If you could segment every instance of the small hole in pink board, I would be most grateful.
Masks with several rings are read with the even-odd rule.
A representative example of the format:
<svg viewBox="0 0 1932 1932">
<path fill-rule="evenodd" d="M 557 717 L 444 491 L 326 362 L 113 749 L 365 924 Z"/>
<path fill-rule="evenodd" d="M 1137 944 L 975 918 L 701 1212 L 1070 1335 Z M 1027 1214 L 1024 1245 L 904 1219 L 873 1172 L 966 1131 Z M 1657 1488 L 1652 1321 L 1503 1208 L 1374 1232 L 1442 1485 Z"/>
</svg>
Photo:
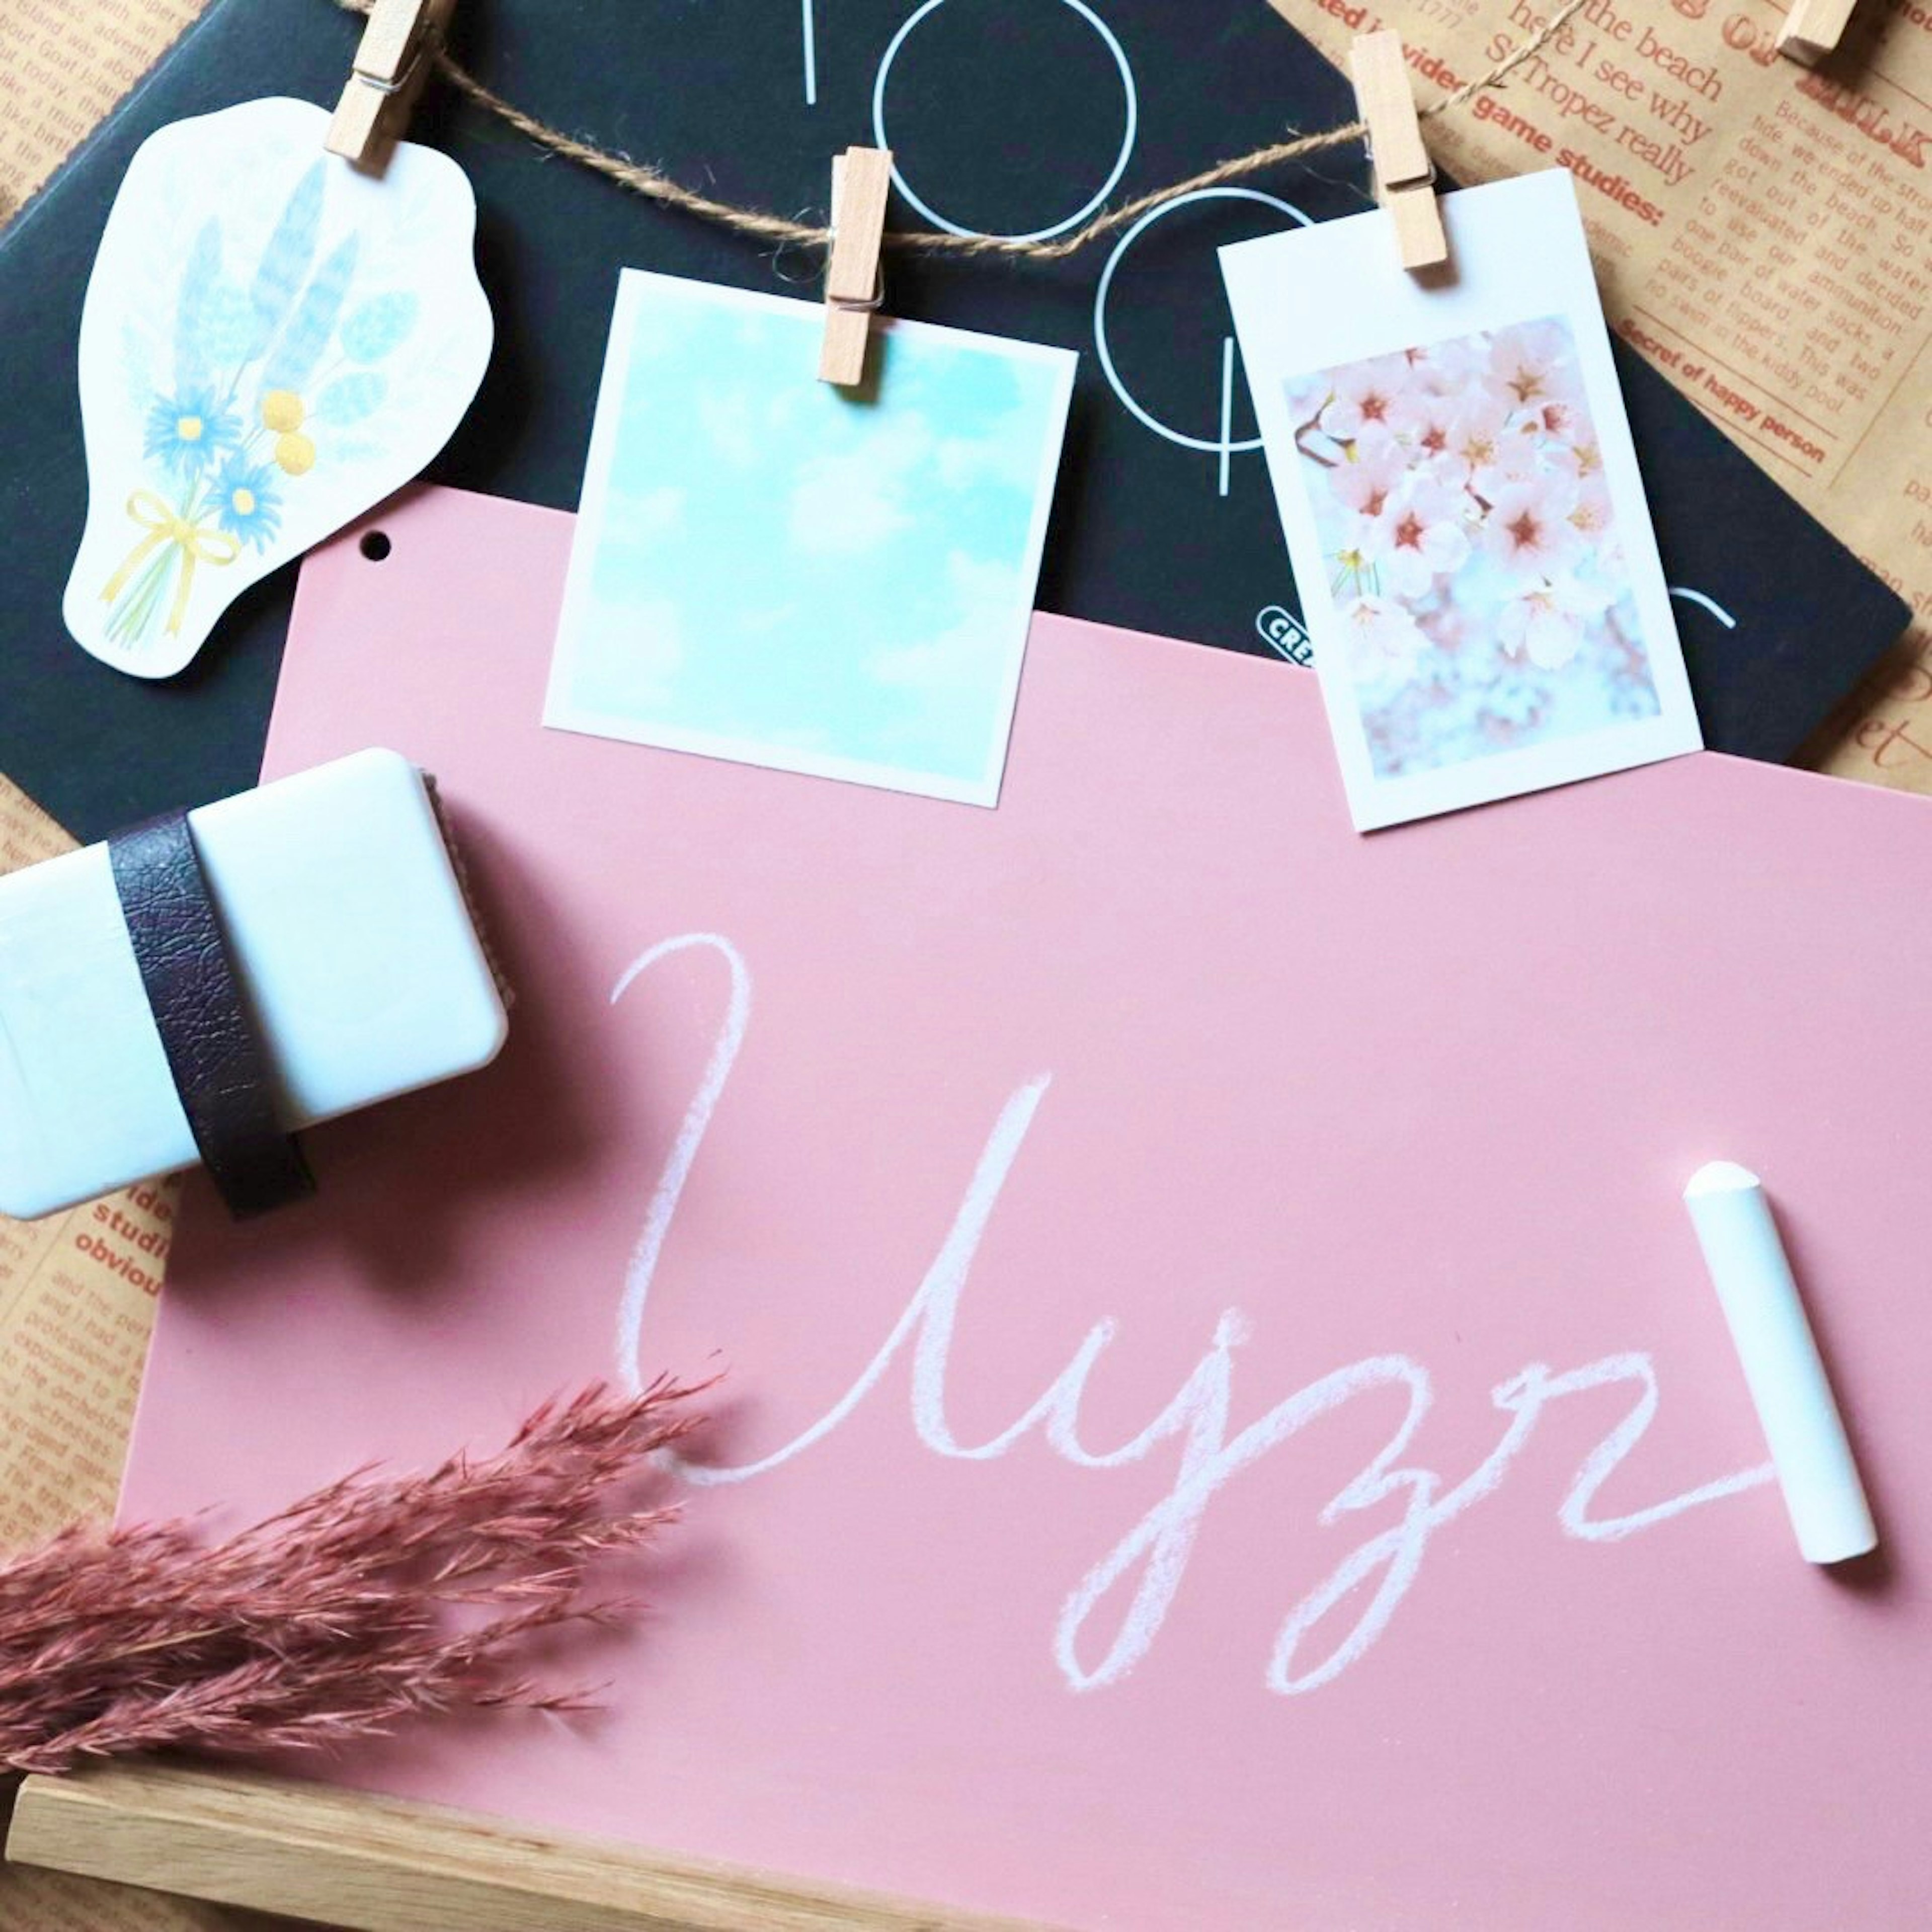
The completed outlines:
<svg viewBox="0 0 1932 1932">
<path fill-rule="evenodd" d="M 392 541 L 386 533 L 380 530 L 372 530 L 362 534 L 358 546 L 362 556 L 372 562 L 381 562 L 390 556 L 392 547 Z"/>
</svg>

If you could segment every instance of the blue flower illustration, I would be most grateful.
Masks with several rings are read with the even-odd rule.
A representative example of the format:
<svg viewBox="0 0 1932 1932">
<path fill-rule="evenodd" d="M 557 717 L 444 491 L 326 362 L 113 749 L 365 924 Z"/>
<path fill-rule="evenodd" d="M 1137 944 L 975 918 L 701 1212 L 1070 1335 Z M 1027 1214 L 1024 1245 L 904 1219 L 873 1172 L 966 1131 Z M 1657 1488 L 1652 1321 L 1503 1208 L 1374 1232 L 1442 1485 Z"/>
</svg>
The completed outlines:
<svg viewBox="0 0 1932 1932">
<path fill-rule="evenodd" d="M 158 400 L 149 411 L 143 452 L 150 458 L 158 458 L 184 478 L 193 479 L 204 473 L 238 442 L 240 426 L 237 413 L 211 389 L 197 386 Z"/>
<path fill-rule="evenodd" d="M 214 486 L 210 506 L 221 529 L 243 542 L 261 550 L 275 538 L 279 528 L 280 502 L 274 487 L 276 472 L 270 464 L 252 465 L 238 454 L 227 463 Z"/>
</svg>

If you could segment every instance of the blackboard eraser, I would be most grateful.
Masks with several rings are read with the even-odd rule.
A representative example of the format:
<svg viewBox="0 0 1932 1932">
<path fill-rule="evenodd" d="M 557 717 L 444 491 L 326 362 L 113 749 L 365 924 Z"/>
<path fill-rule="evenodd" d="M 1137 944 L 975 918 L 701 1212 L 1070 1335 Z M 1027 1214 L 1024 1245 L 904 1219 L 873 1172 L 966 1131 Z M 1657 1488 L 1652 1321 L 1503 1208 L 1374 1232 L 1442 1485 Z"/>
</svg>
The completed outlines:
<svg viewBox="0 0 1932 1932">
<path fill-rule="evenodd" d="M 484 1066 L 506 1037 L 507 1013 L 424 773 L 396 752 L 370 749 L 0 878 L 0 1213 L 33 1220 L 142 1180 L 206 1162 L 238 1214 L 254 1210 L 230 1186 L 220 1136 L 237 1096 L 236 1045 L 204 1017 L 226 987 L 241 1061 L 252 1066 L 259 1118 L 283 1135 Z M 157 831 L 188 854 L 208 945 L 196 950 L 194 890 L 164 874 L 158 887 L 138 884 Z M 185 1041 L 166 1008 L 190 1012 Z"/>
</svg>

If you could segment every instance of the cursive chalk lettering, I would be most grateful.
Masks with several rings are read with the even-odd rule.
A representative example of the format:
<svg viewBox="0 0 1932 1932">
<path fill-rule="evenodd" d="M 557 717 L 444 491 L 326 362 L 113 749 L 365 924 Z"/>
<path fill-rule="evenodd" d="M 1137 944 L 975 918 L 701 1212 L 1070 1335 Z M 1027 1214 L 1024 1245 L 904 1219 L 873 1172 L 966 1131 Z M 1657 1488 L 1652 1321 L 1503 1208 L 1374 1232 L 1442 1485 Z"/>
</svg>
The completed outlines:
<svg viewBox="0 0 1932 1932">
<path fill-rule="evenodd" d="M 1079 1421 L 1088 1382 L 1117 1333 L 1112 1318 L 1096 1322 L 1047 1388 L 1007 1426 L 976 1443 L 961 1441 L 947 1416 L 948 1363 L 962 1299 L 982 1237 L 1052 1084 L 1044 1073 L 1016 1089 L 994 1122 L 932 1263 L 884 1342 L 839 1399 L 792 1440 L 749 1462 L 722 1466 L 666 1456 L 667 1464 L 694 1486 L 750 1481 L 792 1462 L 831 1435 L 866 1401 L 908 1349 L 910 1418 L 916 1438 L 934 1455 L 968 1462 L 995 1460 L 1036 1432 L 1070 1466 L 1102 1471 L 1140 1462 L 1168 1442 L 1179 1444 L 1172 1486 L 1080 1580 L 1064 1603 L 1052 1638 L 1055 1663 L 1070 1688 L 1085 1692 L 1119 1682 L 1146 1656 L 1172 1610 L 1206 1514 L 1221 1490 L 1318 1420 L 1383 1390 L 1402 1394 L 1402 1415 L 1387 1442 L 1319 1511 L 1324 1527 L 1394 1504 L 1400 1514 L 1349 1552 L 1292 1608 L 1278 1631 L 1264 1676 L 1270 1690 L 1299 1695 L 1333 1682 L 1372 1648 L 1420 1574 L 1431 1538 L 1500 1486 L 1551 1402 L 1624 1384 L 1636 1389 L 1634 1402 L 1576 1472 L 1556 1515 L 1564 1534 L 1587 1543 L 1612 1543 L 1772 1479 L 1768 1463 L 1747 1468 L 1618 1516 L 1594 1514 L 1598 1493 L 1634 1453 L 1658 1413 L 1658 1378 L 1647 1354 L 1621 1352 L 1559 1374 L 1534 1362 L 1492 1390 L 1491 1404 L 1505 1420 L 1494 1448 L 1459 1482 L 1408 1461 L 1434 1398 L 1427 1370 L 1399 1353 L 1370 1357 L 1317 1378 L 1231 1436 L 1235 1358 L 1252 1331 L 1238 1310 L 1221 1313 L 1207 1351 L 1145 1427 L 1118 1444 L 1096 1450 L 1082 1440 Z M 725 1015 L 650 1203 L 627 1268 L 617 1323 L 618 1372 L 632 1390 L 640 1388 L 638 1347 L 648 1296 L 680 1198 L 742 1046 L 752 1012 L 752 978 L 738 950 L 722 935 L 693 933 L 664 941 L 640 956 L 614 986 L 614 1006 L 650 968 L 680 952 L 706 949 L 724 960 L 730 982 Z M 1093 1628 L 1118 1598 L 1111 1637 Z M 1322 1651 L 1316 1638 L 1332 1622 L 1342 1624 Z"/>
</svg>

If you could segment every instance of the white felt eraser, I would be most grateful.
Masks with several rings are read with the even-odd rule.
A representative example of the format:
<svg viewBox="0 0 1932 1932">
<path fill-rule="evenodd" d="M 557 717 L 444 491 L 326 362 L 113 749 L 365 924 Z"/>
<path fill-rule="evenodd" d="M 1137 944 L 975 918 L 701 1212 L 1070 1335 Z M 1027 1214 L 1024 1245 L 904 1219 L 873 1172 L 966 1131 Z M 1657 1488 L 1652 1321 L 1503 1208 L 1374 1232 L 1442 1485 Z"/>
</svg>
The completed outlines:
<svg viewBox="0 0 1932 1932">
<path fill-rule="evenodd" d="M 279 1120 L 291 1131 L 483 1066 L 496 1055 L 506 1034 L 506 1009 L 470 916 L 423 774 L 397 753 L 371 749 L 192 812 L 189 824 L 240 985 L 268 1055 Z M 30 1219 L 198 1161 L 197 1147 L 169 1071 L 102 843 L 0 878 L 0 1213 Z"/>
<path fill-rule="evenodd" d="M 1801 1552 L 1811 1562 L 1826 1564 L 1865 1553 L 1876 1546 L 1875 1527 L 1841 1418 L 1765 1191 L 1757 1176 L 1736 1163 L 1719 1160 L 1700 1168 L 1687 1186 L 1684 1198 L 1756 1408 Z"/>
</svg>

